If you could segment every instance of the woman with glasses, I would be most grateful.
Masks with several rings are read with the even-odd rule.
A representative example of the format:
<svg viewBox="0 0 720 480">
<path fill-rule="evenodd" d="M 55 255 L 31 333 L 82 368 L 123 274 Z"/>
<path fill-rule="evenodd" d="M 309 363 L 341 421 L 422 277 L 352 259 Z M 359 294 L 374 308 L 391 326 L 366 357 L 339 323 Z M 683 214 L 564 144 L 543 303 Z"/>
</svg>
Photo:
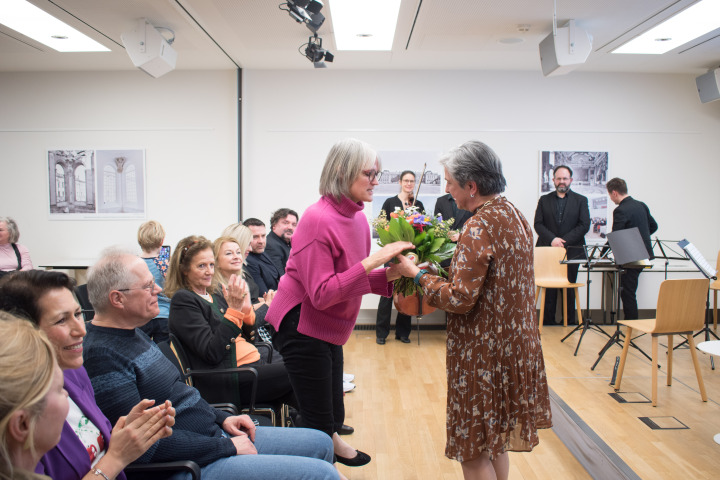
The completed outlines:
<svg viewBox="0 0 720 480">
<path fill-rule="evenodd" d="M 246 283 L 241 277 L 231 274 L 225 283 L 219 286 L 218 278 L 215 274 L 215 257 L 212 243 L 203 236 L 192 236 L 181 239 L 172 255 L 167 277 L 165 292 L 171 299 L 169 318 L 169 330 L 182 343 L 193 369 L 212 369 L 247 366 L 254 367 L 258 373 L 258 386 L 255 399 L 258 403 L 285 404 L 295 407 L 296 403 L 285 366 L 282 362 L 270 363 L 267 356 L 263 357 L 254 343 L 254 339 L 243 333 L 243 326 L 255 324 L 255 314 Z M 194 383 L 205 399 L 213 404 L 236 399 L 242 405 L 249 405 L 251 398 L 251 389 L 238 384 L 232 376 L 194 377 Z M 219 288 L 223 295 L 213 295 Z"/>
<path fill-rule="evenodd" d="M 400 277 L 395 268 L 378 268 L 403 251 L 413 247 L 410 242 L 399 242 L 389 245 L 370 255 L 370 234 L 368 220 L 363 212 L 366 202 L 371 202 L 380 167 L 376 152 L 365 143 L 354 139 L 345 139 L 335 144 L 327 156 L 320 179 L 320 199 L 305 211 L 293 236 L 293 247 L 275 296 L 265 319 L 276 328 L 274 343 L 283 356 L 298 403 L 303 426 L 323 431 L 332 437 L 337 460 L 345 465 L 360 466 L 368 463 L 371 457 L 345 443 L 338 434 L 344 420 L 343 391 L 343 346 L 347 341 L 355 325 L 363 294 L 372 293 L 388 296 L 392 294 L 392 281 Z"/>
<path fill-rule="evenodd" d="M 414 172 L 410 170 L 406 170 L 401 173 L 399 182 L 401 191 L 398 195 L 388 198 L 383 204 L 382 209 L 388 217 L 397 210 L 405 210 L 414 206 L 420 213 L 425 211 L 424 204 L 415 198 L 416 177 Z M 390 331 L 390 321 L 392 310 L 392 298 L 381 296 L 378 307 L 376 322 L 376 343 L 383 346 Z M 410 343 L 409 336 L 411 329 L 411 317 L 402 313 L 398 312 L 396 318 L 396 322 L 395 339 L 405 343 Z"/>
<path fill-rule="evenodd" d="M 73 294 L 74 281 L 63 272 L 32 270 L 16 272 L 0 280 L 0 309 L 29 320 L 45 333 L 55 349 L 58 364 L 64 374 L 65 388 L 69 394 L 70 406 L 59 443 L 42 457 L 35 471 L 47 475 L 56 480 L 112 478 L 125 479 L 123 468 L 137 459 L 156 441 L 171 434 L 175 414 L 169 403 L 153 407 L 154 400 L 143 400 L 134 407 L 127 417 L 122 417 L 113 428 L 95 402 L 94 391 L 83 365 L 83 342 L 86 332 L 82 311 Z"/>
</svg>

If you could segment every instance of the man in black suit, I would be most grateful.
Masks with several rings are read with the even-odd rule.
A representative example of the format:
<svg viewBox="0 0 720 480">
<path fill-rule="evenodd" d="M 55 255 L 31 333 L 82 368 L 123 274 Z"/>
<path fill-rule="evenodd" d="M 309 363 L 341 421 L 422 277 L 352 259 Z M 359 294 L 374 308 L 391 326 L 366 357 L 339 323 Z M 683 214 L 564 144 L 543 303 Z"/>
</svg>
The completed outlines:
<svg viewBox="0 0 720 480">
<path fill-rule="evenodd" d="M 544 246 L 563 247 L 567 249 L 567 259 L 584 258 L 585 254 L 583 247 L 585 243 L 584 238 L 590 227 L 590 219 L 588 201 L 586 197 L 570 190 L 573 172 L 569 166 L 559 165 L 553 169 L 553 182 L 555 186 L 555 191 L 542 196 L 539 200 L 534 219 L 534 227 L 538 235 L 536 246 Z M 544 323 L 548 325 L 554 325 L 558 289 L 547 289 L 545 299 Z M 568 310 L 568 324 L 576 324 L 574 304 L 575 298 L 573 289 L 566 289 Z M 568 281 L 576 282 L 579 264 L 567 264 Z"/>
<path fill-rule="evenodd" d="M 265 252 L 279 270 L 282 276 L 285 272 L 285 267 L 289 257 L 291 246 L 291 239 L 298 222 L 299 216 L 295 211 L 288 208 L 281 208 L 273 213 L 270 221 L 271 225 L 271 231 L 266 238 L 266 243 Z"/>
<path fill-rule="evenodd" d="M 650 213 L 649 208 L 642 202 L 636 200 L 629 196 L 626 182 L 619 178 L 612 178 L 606 185 L 610 198 L 617 206 L 613 212 L 613 223 L 612 232 L 637 227 L 645 245 L 650 260 L 654 258 L 652 250 L 650 235 L 658 230 L 658 225 Z M 638 319 L 638 311 L 636 293 L 639 278 L 642 268 L 626 268 L 621 277 L 620 288 L 621 286 L 620 296 L 622 300 L 625 319 Z"/>
<path fill-rule="evenodd" d="M 262 221 L 256 218 L 249 218 L 242 223 L 251 230 L 253 235 L 250 246 L 251 250 L 246 259 L 248 271 L 259 288 L 259 296 L 261 297 L 270 290 L 277 290 L 279 280 L 280 276 L 280 272 L 272 261 L 265 252 L 266 244 L 266 226 Z"/>
<path fill-rule="evenodd" d="M 453 243 L 457 243 L 459 237 L 459 233 L 465 223 L 472 215 L 472 212 L 458 208 L 457 204 L 450 194 L 447 194 L 440 197 L 436 200 L 434 213 L 437 217 L 438 214 L 442 215 L 443 220 L 454 219 L 454 221 L 450 229 L 458 233 L 457 233 L 449 238 Z M 452 259 L 448 259 L 440 263 L 445 269 L 449 268 Z"/>
</svg>

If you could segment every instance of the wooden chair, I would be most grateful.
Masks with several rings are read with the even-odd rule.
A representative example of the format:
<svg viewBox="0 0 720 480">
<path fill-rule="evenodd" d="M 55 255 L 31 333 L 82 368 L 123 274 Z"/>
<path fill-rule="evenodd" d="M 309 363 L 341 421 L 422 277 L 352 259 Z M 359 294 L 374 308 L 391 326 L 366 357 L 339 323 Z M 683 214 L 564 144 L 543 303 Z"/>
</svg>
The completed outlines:
<svg viewBox="0 0 720 480">
<path fill-rule="evenodd" d="M 667 385 L 671 386 L 672 376 L 673 335 L 677 334 L 686 335 L 698 382 L 702 400 L 707 402 L 707 396 L 698 361 L 693 332 L 703 328 L 705 319 L 705 307 L 709 284 L 709 279 L 678 279 L 663 281 L 660 287 L 655 319 L 631 320 L 624 320 L 617 322 L 627 327 L 622 354 L 614 390 L 619 391 L 628 351 L 635 329 L 652 335 L 652 361 L 651 365 L 652 379 L 652 405 L 657 406 L 658 337 L 667 335 L 668 339 L 667 368 Z"/>
<path fill-rule="evenodd" d="M 713 292 L 713 326 L 714 330 L 717 330 L 718 314 L 718 292 L 720 289 L 720 277 L 719 275 L 718 279 L 711 283 L 709 287 Z M 720 251 L 718 252 L 717 264 L 716 269 L 720 275 Z"/>
<path fill-rule="evenodd" d="M 542 331 L 544 316 L 545 294 L 547 288 L 563 289 L 563 325 L 567 327 L 567 289 L 572 288 L 575 292 L 575 296 L 578 322 L 582 324 L 582 314 L 580 304 L 580 297 L 578 291 L 579 287 L 585 286 L 585 283 L 572 283 L 568 281 L 567 274 L 567 265 L 560 263 L 565 258 L 565 249 L 561 247 L 535 247 L 534 252 L 534 263 L 535 281 L 537 289 L 536 296 L 540 296 L 540 305 L 539 328 L 540 334 Z"/>
</svg>

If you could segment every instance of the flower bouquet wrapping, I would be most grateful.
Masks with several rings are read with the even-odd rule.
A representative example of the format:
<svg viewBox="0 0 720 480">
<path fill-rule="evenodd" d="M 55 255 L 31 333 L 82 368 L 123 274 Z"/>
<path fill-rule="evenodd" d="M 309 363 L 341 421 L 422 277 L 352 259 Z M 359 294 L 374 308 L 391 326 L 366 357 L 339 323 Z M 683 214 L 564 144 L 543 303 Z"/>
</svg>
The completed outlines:
<svg viewBox="0 0 720 480">
<path fill-rule="evenodd" d="M 439 263 L 452 257 L 456 245 L 449 240 L 450 229 L 453 219 L 443 220 L 441 215 L 433 216 L 418 212 L 414 206 L 404 210 L 397 209 L 389 214 L 389 220 L 386 212 L 381 211 L 377 219 L 373 220 L 372 224 L 379 236 L 378 245 L 384 246 L 397 241 L 411 241 L 415 247 L 402 253 L 423 269 L 427 267 L 441 275 L 446 275 Z M 413 297 L 416 293 L 417 287 L 412 278 L 402 277 L 394 281 L 394 291 L 396 295 L 404 297 Z M 398 299 L 396 298 L 396 307 L 398 307 Z M 423 309 L 428 314 L 429 310 Z"/>
</svg>

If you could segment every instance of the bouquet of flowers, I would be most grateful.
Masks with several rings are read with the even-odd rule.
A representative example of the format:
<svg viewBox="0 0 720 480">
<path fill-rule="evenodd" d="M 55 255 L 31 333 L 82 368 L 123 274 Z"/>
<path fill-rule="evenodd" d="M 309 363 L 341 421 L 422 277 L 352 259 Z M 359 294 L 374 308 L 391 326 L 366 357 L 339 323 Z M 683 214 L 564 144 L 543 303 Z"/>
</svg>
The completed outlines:
<svg viewBox="0 0 720 480">
<path fill-rule="evenodd" d="M 377 219 L 371 222 L 379 236 L 378 245 L 383 246 L 398 241 L 410 241 L 416 248 L 402 253 L 416 264 L 422 267 L 428 266 L 444 276 L 444 269 L 439 265 L 442 261 L 451 258 L 455 249 L 455 244 L 450 241 L 449 236 L 453 219 L 443 220 L 441 215 L 433 216 L 418 212 L 416 207 L 411 207 L 405 210 L 397 208 L 395 212 L 391 212 L 389 220 L 385 211 L 381 211 Z M 394 281 L 394 291 L 407 297 L 413 295 L 416 291 L 416 286 L 412 278 L 403 277 Z"/>
</svg>

